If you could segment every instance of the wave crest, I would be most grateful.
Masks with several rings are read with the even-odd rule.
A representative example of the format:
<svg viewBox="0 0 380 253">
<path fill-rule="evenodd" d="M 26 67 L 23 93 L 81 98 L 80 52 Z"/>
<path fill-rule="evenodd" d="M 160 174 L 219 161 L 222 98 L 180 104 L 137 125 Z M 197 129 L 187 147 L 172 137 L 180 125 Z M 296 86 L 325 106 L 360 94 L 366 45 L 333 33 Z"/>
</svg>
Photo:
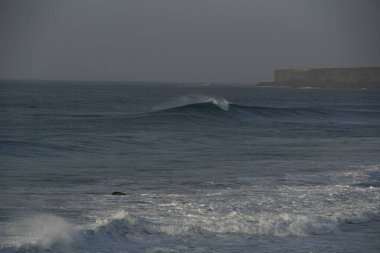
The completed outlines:
<svg viewBox="0 0 380 253">
<path fill-rule="evenodd" d="M 230 104 L 229 101 L 222 97 L 211 96 L 203 95 L 189 95 L 187 96 L 183 96 L 176 99 L 158 105 L 154 107 L 153 108 L 154 111 L 159 111 L 177 108 L 180 108 L 186 106 L 197 104 L 204 104 L 206 103 L 214 105 L 221 109 L 228 112 Z"/>
</svg>

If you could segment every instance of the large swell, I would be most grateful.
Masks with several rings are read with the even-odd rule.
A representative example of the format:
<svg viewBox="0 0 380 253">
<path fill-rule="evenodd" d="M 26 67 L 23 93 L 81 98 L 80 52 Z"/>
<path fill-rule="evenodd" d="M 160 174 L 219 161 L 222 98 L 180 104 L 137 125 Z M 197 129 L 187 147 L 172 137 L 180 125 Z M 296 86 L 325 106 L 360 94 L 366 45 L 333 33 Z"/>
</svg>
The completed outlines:
<svg viewBox="0 0 380 253">
<path fill-rule="evenodd" d="M 379 121 L 380 117 L 380 111 L 368 109 L 363 110 L 355 108 L 317 107 L 275 107 L 255 106 L 243 105 L 229 101 L 223 97 L 200 95 L 192 95 L 177 98 L 160 104 L 153 107 L 153 111 L 140 114 L 139 116 L 151 117 L 156 116 L 167 116 L 178 117 L 185 116 L 189 119 L 199 116 L 208 117 L 232 118 L 241 121 L 258 121 L 262 120 L 267 121 L 303 121 L 307 120 L 336 122 L 334 121 L 345 122 L 358 123 L 362 121 Z"/>
</svg>

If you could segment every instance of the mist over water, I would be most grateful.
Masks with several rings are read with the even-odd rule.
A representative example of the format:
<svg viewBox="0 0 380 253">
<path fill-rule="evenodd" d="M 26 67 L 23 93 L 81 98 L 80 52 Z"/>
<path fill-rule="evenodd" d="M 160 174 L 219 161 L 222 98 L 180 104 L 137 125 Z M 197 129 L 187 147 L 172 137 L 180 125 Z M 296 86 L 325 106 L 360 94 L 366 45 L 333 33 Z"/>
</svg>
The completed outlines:
<svg viewBox="0 0 380 253">
<path fill-rule="evenodd" d="M 181 85 L 105 85 L 47 85 L 37 84 L 1 85 L 0 90 L 0 161 L 0 252 L 257 252 L 378 252 L 380 231 L 380 159 L 378 155 L 380 144 L 380 93 L 375 90 L 336 90 L 257 88 L 247 86 Z M 125 192 L 123 196 L 110 195 L 115 191 Z"/>
</svg>

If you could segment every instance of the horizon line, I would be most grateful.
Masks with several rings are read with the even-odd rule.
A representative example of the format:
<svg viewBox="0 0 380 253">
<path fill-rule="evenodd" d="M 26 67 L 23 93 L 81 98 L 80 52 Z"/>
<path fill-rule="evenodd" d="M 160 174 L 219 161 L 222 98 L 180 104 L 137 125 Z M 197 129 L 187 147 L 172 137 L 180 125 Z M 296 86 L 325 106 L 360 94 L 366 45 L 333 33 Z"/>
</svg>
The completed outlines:
<svg viewBox="0 0 380 253">
<path fill-rule="evenodd" d="M 109 82 L 107 83 L 122 84 L 122 83 L 129 84 L 134 84 L 132 83 L 139 84 L 209 84 L 207 85 L 216 84 L 255 84 L 260 83 L 256 81 L 248 82 L 249 81 L 243 82 L 239 82 L 235 81 L 231 82 L 219 81 L 158 81 L 142 81 L 120 80 L 87 80 L 81 79 L 77 80 L 63 79 L 29 79 L 23 78 L 19 79 L 13 78 L 0 78 L 0 82 L 39 82 L 72 83 L 76 82 L 81 83 L 104 83 Z"/>
</svg>

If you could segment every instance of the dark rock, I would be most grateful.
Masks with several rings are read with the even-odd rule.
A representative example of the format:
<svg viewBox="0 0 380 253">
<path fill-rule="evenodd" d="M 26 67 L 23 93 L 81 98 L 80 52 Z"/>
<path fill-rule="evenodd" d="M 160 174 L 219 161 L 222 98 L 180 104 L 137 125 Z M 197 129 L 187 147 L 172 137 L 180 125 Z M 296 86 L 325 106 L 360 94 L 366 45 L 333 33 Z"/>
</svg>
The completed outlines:
<svg viewBox="0 0 380 253">
<path fill-rule="evenodd" d="M 113 194 L 112 195 L 120 196 L 127 195 L 125 193 L 116 191 L 111 193 Z"/>
</svg>

